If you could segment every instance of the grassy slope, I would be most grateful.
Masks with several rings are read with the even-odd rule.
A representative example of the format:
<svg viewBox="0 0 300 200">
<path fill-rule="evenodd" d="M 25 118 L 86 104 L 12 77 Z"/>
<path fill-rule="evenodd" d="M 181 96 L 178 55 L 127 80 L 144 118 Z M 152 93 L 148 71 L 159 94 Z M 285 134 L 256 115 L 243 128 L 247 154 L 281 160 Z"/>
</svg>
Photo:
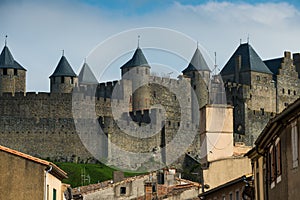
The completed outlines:
<svg viewBox="0 0 300 200">
<path fill-rule="evenodd" d="M 81 176 L 83 172 L 84 168 L 85 170 L 85 175 L 89 175 L 90 177 L 90 184 L 101 182 L 103 181 L 112 179 L 112 176 L 114 169 L 108 167 L 102 164 L 84 164 L 68 163 L 64 163 L 56 162 L 55 164 L 62 169 L 68 174 L 68 179 L 63 180 L 64 183 L 70 184 L 72 188 L 82 185 Z M 125 177 L 138 175 L 138 173 L 130 173 L 126 172 L 124 173 Z M 86 181 L 85 185 L 87 185 L 89 181 Z"/>
</svg>

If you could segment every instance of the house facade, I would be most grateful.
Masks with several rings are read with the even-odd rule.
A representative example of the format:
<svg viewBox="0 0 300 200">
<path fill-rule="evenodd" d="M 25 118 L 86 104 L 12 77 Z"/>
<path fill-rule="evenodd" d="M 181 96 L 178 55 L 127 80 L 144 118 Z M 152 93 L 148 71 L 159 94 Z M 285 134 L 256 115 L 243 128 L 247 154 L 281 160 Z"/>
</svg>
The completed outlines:
<svg viewBox="0 0 300 200">
<path fill-rule="evenodd" d="M 254 176 L 255 194 L 257 200 L 282 199 L 288 200 L 293 199 L 298 199 L 300 195 L 299 186 L 300 182 L 299 159 L 299 144 L 300 100 L 298 100 L 289 106 L 269 122 L 255 142 L 255 148 L 254 148 L 246 154 L 251 159 L 253 172 Z"/>
<path fill-rule="evenodd" d="M 67 178 L 67 174 L 53 163 L 43 160 L 37 158 L 14 150 L 0 145 L 0 190 L 1 198 L 10 200 L 11 199 L 28 200 L 26 199 L 37 200 L 64 200 L 64 192 L 66 188 L 64 184 L 62 184 L 62 179 Z"/>
</svg>

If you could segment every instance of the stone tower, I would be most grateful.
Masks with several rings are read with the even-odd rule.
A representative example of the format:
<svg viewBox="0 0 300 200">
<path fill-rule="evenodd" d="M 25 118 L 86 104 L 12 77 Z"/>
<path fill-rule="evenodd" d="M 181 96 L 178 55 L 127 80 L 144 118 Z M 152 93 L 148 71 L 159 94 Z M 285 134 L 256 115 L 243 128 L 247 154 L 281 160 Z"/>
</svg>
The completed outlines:
<svg viewBox="0 0 300 200">
<path fill-rule="evenodd" d="M 194 92 L 197 98 L 193 98 L 193 94 L 191 99 L 193 108 L 194 111 L 196 107 L 200 108 L 195 110 L 197 110 L 209 103 L 209 93 L 210 75 L 211 71 L 208 66 L 203 56 L 198 48 L 197 48 L 187 68 L 186 68 L 182 71 L 184 76 L 191 79 L 191 87 Z M 198 118 L 194 115 L 197 113 L 193 113 L 193 120 L 197 119 Z M 197 105 L 198 102 L 198 107 Z"/>
<path fill-rule="evenodd" d="M 17 92 L 21 92 L 25 93 L 26 91 L 26 69 L 21 66 L 17 61 L 15 61 L 9 49 L 5 44 L 0 56 L 0 95 L 2 95 L 2 93 L 12 93 L 13 95 Z"/>
<path fill-rule="evenodd" d="M 63 55 L 60 60 L 55 70 L 51 76 L 49 77 L 50 79 L 50 92 L 53 93 L 71 93 L 74 87 L 78 86 L 78 80 L 77 76 L 74 72 L 72 68 L 64 55 Z"/>
<path fill-rule="evenodd" d="M 141 49 L 138 47 L 135 51 L 132 58 L 121 67 L 122 79 L 132 80 L 132 92 L 133 94 L 131 98 L 132 106 L 132 110 L 135 111 L 142 110 L 146 110 L 150 108 L 150 92 L 149 85 L 150 67 Z"/>
<path fill-rule="evenodd" d="M 235 141 L 239 141 L 244 142 L 248 145 L 252 145 L 255 140 L 266 124 L 276 111 L 276 91 L 272 73 L 255 51 L 250 44 L 246 43 L 240 45 L 231 57 L 222 70 L 221 73 L 225 86 L 227 102 L 228 104 L 233 105 L 234 109 L 233 113 L 234 123 L 234 131 Z"/>
</svg>

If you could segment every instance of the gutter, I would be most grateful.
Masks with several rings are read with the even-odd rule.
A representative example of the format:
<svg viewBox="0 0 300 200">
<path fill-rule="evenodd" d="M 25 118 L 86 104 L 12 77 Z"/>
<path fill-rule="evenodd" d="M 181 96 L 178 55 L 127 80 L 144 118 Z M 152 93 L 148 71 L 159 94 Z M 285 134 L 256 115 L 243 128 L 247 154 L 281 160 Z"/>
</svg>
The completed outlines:
<svg viewBox="0 0 300 200">
<path fill-rule="evenodd" d="M 45 175 L 45 179 L 43 180 L 45 180 L 44 187 L 44 200 L 47 200 L 47 176 L 50 171 L 52 171 L 52 166 L 50 165 L 49 164 L 50 168 L 46 171 Z"/>
</svg>

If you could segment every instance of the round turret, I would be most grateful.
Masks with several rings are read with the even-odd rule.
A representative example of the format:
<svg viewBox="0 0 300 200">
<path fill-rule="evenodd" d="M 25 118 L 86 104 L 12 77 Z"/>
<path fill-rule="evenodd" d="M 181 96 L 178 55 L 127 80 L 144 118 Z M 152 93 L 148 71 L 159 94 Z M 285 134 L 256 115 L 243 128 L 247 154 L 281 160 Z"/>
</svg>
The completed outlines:
<svg viewBox="0 0 300 200">
<path fill-rule="evenodd" d="M 146 110 L 150 108 L 150 91 L 148 83 L 149 81 L 150 71 L 150 67 L 141 49 L 138 47 L 134 53 L 133 57 L 126 63 L 121 67 L 122 75 L 122 79 L 127 79 L 132 81 L 132 89 L 133 93 L 132 98 L 132 109 L 133 111 L 142 110 Z"/>
<path fill-rule="evenodd" d="M 73 90 L 73 88 L 78 86 L 78 80 L 77 76 L 74 72 L 72 68 L 64 55 L 63 55 L 60 60 L 53 74 L 49 77 L 50 79 L 50 89 L 51 93 L 71 93 Z"/>
<path fill-rule="evenodd" d="M 9 49 L 5 44 L 0 56 L 0 96 L 4 93 L 12 93 L 13 95 L 17 92 L 21 92 L 25 93 L 26 91 L 26 69 L 21 66 L 17 61 L 15 61 Z"/>
<path fill-rule="evenodd" d="M 196 94 L 198 103 L 200 108 L 209 103 L 209 94 L 210 74 L 211 70 L 209 68 L 199 49 L 197 48 L 192 58 L 192 59 L 187 68 L 182 71 L 184 76 L 190 78 L 191 80 L 191 86 Z M 194 102 L 197 100 L 191 100 Z"/>
</svg>

